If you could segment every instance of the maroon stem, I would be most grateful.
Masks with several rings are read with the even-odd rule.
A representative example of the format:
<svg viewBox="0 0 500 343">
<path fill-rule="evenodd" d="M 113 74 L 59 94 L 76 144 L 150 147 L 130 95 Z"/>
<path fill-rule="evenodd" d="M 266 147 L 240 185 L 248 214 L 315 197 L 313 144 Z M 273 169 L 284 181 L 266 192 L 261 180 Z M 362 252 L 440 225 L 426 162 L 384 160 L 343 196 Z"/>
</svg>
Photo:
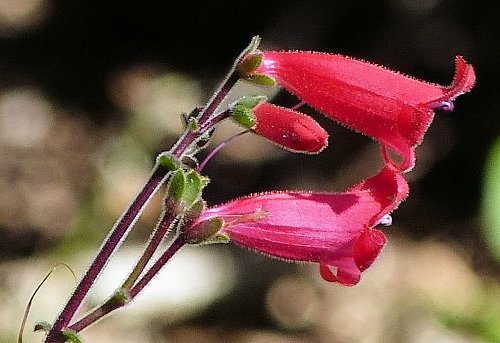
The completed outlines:
<svg viewBox="0 0 500 343">
<path fill-rule="evenodd" d="M 179 249 L 187 243 L 182 235 L 175 238 L 175 239 L 168 249 L 164 252 L 139 281 L 133 286 L 129 292 L 130 299 L 134 299 L 144 288 L 162 268 Z"/>
<path fill-rule="evenodd" d="M 228 117 L 229 113 L 228 111 L 223 111 L 214 118 L 211 117 L 217 108 L 234 86 L 239 79 L 239 76 L 234 67 L 232 70 L 214 95 L 209 101 L 197 118 L 198 124 L 201 128 L 199 132 L 194 132 L 187 130 L 181 138 L 171 150 L 173 156 L 180 157 L 183 153 L 195 139 L 211 128 L 222 120 Z"/>
<path fill-rule="evenodd" d="M 184 239 L 180 237 L 177 237 L 163 254 L 148 271 L 138 283 L 132 288 L 128 294 L 129 297 L 128 302 L 122 302 L 116 301 L 112 298 L 102 306 L 89 314 L 68 328 L 75 332 L 79 332 L 103 317 L 117 309 L 122 307 L 135 298 L 138 294 L 153 278 L 160 270 L 185 243 Z"/>
<path fill-rule="evenodd" d="M 144 187 L 124 214 L 112 229 L 93 262 L 82 279 L 46 337 L 45 343 L 59 343 L 64 342 L 63 331 L 72 319 L 95 280 L 99 275 L 114 251 L 116 250 L 144 207 L 158 188 L 163 182 L 168 172 L 164 167 L 157 164 L 150 178 Z M 255 50 L 260 40 L 255 36 L 249 46 L 240 54 L 228 75 L 221 85 L 199 115 L 197 119 L 202 130 L 195 132 L 187 130 L 171 150 L 172 155 L 177 158 L 182 157 L 188 147 L 202 134 L 218 122 L 217 118 L 211 118 L 217 108 L 239 79 L 237 67 L 246 54 Z M 183 239 L 177 238 L 172 245 L 131 290 L 134 294 L 132 298 L 143 289 L 146 285 L 176 251 L 185 244 Z M 96 320 L 107 313 L 101 314 L 96 311 Z M 222 111 L 221 116 L 227 114 Z"/>
<path fill-rule="evenodd" d="M 175 215 L 172 213 L 167 211 L 164 215 L 157 228 L 152 235 L 144 251 L 136 265 L 133 270 L 129 276 L 122 285 L 121 288 L 127 290 L 131 289 L 133 285 L 137 280 L 158 247 L 168 232 L 175 219 Z"/>
<path fill-rule="evenodd" d="M 46 337 L 46 343 L 58 343 L 62 342 L 62 331 L 69 323 L 80 306 L 87 293 L 113 253 L 118 247 L 131 226 L 135 223 L 139 214 L 162 183 L 169 171 L 160 165 L 156 165 L 149 179 L 127 210 L 115 225 L 108 236 L 91 265 L 68 301 L 66 305 Z"/>
</svg>

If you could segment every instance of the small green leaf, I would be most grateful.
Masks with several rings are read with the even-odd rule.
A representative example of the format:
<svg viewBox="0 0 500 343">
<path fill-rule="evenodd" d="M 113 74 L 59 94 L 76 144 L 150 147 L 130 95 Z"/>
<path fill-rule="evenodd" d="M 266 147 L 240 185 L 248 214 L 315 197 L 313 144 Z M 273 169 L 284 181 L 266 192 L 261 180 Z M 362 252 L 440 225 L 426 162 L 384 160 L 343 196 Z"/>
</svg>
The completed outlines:
<svg viewBox="0 0 500 343">
<path fill-rule="evenodd" d="M 39 331 L 49 332 L 51 330 L 52 326 L 53 325 L 45 321 L 40 321 L 36 323 L 34 327 L 34 332 Z"/>
<path fill-rule="evenodd" d="M 162 166 L 166 168 L 167 170 L 172 171 L 178 170 L 180 166 L 178 160 L 172 156 L 168 152 L 164 152 L 160 154 L 159 154 L 157 158 L 157 162 Z"/>
<path fill-rule="evenodd" d="M 252 74 L 244 79 L 255 84 L 263 86 L 274 86 L 277 82 L 272 78 L 266 75 L 262 74 Z"/>
</svg>

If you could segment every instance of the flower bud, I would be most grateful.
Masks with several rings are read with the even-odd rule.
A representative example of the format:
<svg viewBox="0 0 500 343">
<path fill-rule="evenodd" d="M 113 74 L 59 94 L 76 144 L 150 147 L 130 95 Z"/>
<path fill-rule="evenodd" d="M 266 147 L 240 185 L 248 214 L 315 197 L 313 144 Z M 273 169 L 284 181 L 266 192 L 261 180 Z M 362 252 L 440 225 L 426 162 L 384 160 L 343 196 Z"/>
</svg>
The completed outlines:
<svg viewBox="0 0 500 343">
<path fill-rule="evenodd" d="M 306 115 L 287 108 L 281 107 L 267 103 L 260 103 L 252 110 L 256 120 L 256 124 L 253 130 L 259 135 L 268 139 L 283 148 L 289 151 L 312 154 L 321 152 L 328 144 L 328 134 L 315 120 Z"/>
</svg>

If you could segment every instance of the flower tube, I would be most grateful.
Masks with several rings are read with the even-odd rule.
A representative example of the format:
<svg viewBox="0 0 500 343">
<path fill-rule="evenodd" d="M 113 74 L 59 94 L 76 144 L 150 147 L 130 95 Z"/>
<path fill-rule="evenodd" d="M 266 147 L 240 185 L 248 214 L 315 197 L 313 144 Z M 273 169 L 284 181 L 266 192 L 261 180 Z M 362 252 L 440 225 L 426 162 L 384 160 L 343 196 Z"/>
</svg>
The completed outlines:
<svg viewBox="0 0 500 343">
<path fill-rule="evenodd" d="M 382 143 L 383 158 L 399 171 L 410 171 L 414 165 L 414 149 L 421 141 L 433 118 L 435 109 L 452 110 L 454 100 L 460 95 L 470 90 L 475 82 L 475 74 L 472 66 L 460 56 L 456 56 L 456 67 L 455 76 L 450 86 L 443 86 L 418 80 L 413 78 L 370 63 L 339 55 L 312 52 L 290 51 L 268 51 L 262 53 L 262 63 L 255 71 L 255 75 L 265 75 L 274 78 L 277 83 L 325 115 L 350 128 L 369 136 Z M 387 147 L 396 152 L 405 160 L 398 165 L 388 157 Z"/>
<path fill-rule="evenodd" d="M 236 244 L 270 256 L 290 261 L 319 263 L 322 276 L 325 280 L 351 286 L 359 282 L 361 273 L 370 266 L 386 243 L 385 235 L 374 227 L 387 219 L 387 214 L 394 210 L 408 194 L 408 186 L 403 177 L 389 168 L 385 168 L 376 175 L 341 193 L 321 193 L 275 192 L 252 195 L 231 201 L 204 211 L 193 229 L 217 218 L 223 219 L 223 224 L 220 231 Z"/>
</svg>

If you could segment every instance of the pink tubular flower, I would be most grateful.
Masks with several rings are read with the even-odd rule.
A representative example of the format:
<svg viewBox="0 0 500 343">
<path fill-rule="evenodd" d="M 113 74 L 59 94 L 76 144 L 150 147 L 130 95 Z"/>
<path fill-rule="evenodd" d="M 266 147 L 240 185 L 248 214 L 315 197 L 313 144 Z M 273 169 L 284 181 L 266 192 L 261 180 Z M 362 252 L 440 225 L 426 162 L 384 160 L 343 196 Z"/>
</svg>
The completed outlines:
<svg viewBox="0 0 500 343">
<path fill-rule="evenodd" d="M 305 153 L 318 153 L 324 149 L 328 144 L 328 134 L 315 120 L 308 116 L 290 109 L 263 102 L 253 108 L 253 114 L 255 117 L 256 123 L 253 129 L 257 134 L 270 140 L 281 147 L 291 151 Z"/>
<path fill-rule="evenodd" d="M 269 51 L 263 53 L 262 64 L 254 71 L 257 75 L 262 74 L 272 77 L 280 85 L 327 116 L 350 128 L 365 134 L 382 143 L 383 158 L 399 171 L 408 171 L 414 166 L 414 149 L 421 141 L 433 118 L 435 109 L 452 110 L 454 100 L 460 95 L 470 90 L 475 82 L 475 74 L 472 66 L 466 63 L 461 56 L 456 56 L 456 71 L 451 85 L 446 87 L 418 80 L 373 64 L 340 55 L 301 51 L 283 52 Z M 387 147 L 398 153 L 405 160 L 397 166 L 387 155 Z"/>
<path fill-rule="evenodd" d="M 381 231 L 372 228 L 381 222 L 387 221 L 387 216 L 408 195 L 408 186 L 403 177 L 389 168 L 385 168 L 376 175 L 342 193 L 309 193 L 287 192 L 265 193 L 244 197 L 204 211 L 197 223 L 204 223 L 214 218 L 222 218 L 224 222 L 221 232 L 226 234 L 234 243 L 274 257 L 287 260 L 319 263 L 322 276 L 325 280 L 351 286 L 358 283 L 362 271 L 369 267 L 378 255 L 387 240 Z M 329 268 L 335 267 L 335 272 Z"/>
</svg>

